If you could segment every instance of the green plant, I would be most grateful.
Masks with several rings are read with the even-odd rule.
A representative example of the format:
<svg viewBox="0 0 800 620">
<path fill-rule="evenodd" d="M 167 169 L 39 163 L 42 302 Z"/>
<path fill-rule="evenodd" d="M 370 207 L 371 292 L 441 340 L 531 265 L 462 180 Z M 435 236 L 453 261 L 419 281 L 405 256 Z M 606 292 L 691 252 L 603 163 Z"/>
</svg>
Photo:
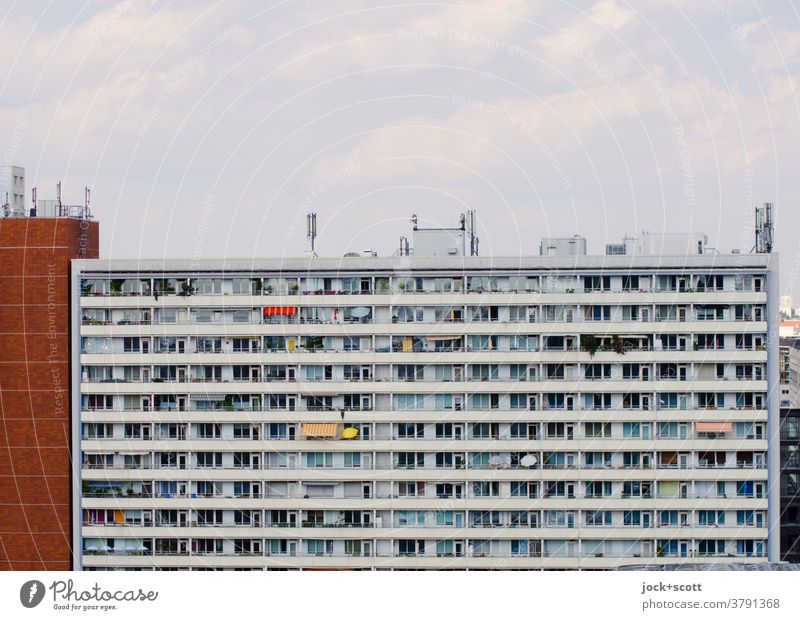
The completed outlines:
<svg viewBox="0 0 800 620">
<path fill-rule="evenodd" d="M 82 296 L 86 296 L 91 295 L 94 285 L 93 283 L 86 282 L 81 285 L 81 292 Z"/>
<path fill-rule="evenodd" d="M 297 294 L 299 290 L 299 286 L 296 282 L 292 284 L 290 288 L 292 294 Z"/>
<path fill-rule="evenodd" d="M 600 347 L 601 342 L 595 335 L 588 334 L 581 336 L 581 348 L 589 353 L 593 357 Z"/>
<path fill-rule="evenodd" d="M 195 289 L 191 281 L 187 279 L 186 281 L 181 282 L 181 290 L 177 295 L 187 297 L 192 295 L 195 293 Z"/>
<path fill-rule="evenodd" d="M 124 281 L 123 279 L 112 279 L 110 282 L 110 290 L 112 296 L 121 296 L 122 292 Z"/>
<path fill-rule="evenodd" d="M 625 354 L 625 346 L 623 340 L 619 338 L 619 336 L 616 335 L 612 336 L 610 345 L 612 350 L 618 354 L 623 355 Z"/>
<path fill-rule="evenodd" d="M 174 294 L 175 290 L 174 285 L 167 279 L 156 279 L 154 285 L 155 283 L 155 293 L 164 295 L 165 294 Z"/>
</svg>

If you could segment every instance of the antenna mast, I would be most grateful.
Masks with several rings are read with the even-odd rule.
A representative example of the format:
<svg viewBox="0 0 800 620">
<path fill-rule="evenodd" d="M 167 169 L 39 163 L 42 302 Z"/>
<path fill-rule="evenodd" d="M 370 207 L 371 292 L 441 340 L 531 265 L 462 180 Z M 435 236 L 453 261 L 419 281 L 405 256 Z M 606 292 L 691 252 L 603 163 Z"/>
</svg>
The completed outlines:
<svg viewBox="0 0 800 620">
<path fill-rule="evenodd" d="M 772 253 L 774 234 L 774 204 L 767 202 L 761 207 L 756 207 L 755 212 L 755 244 L 754 251 L 757 253 Z"/>
<path fill-rule="evenodd" d="M 315 241 L 317 234 L 317 213 L 307 213 L 307 238 L 310 243 L 310 257 L 317 257 L 315 250 Z"/>
<path fill-rule="evenodd" d="M 465 215 L 465 229 L 469 239 L 469 256 L 478 256 L 478 250 L 479 240 L 476 234 L 476 210 L 468 210 Z"/>
</svg>

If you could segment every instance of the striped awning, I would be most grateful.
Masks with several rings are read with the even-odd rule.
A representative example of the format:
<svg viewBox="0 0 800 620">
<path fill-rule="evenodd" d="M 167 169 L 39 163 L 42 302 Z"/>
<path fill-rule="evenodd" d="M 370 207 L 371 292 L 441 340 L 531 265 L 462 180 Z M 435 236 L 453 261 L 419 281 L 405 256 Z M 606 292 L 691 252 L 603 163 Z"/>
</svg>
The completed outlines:
<svg viewBox="0 0 800 620">
<path fill-rule="evenodd" d="M 190 394 L 190 400 L 195 401 L 202 401 L 221 402 L 225 400 L 225 395 L 221 394 L 203 393 L 197 394 Z"/>
<path fill-rule="evenodd" d="M 460 339 L 462 335 L 429 335 L 425 338 L 430 341 L 450 341 Z"/>
<path fill-rule="evenodd" d="M 270 316 L 296 316 L 298 308 L 295 306 L 268 306 L 263 308 L 263 316 L 267 317 Z"/>
<path fill-rule="evenodd" d="M 730 432 L 732 429 L 732 422 L 696 422 L 696 432 L 713 433 L 719 433 Z"/>
<path fill-rule="evenodd" d="M 303 423 L 301 429 L 302 435 L 306 437 L 327 438 L 332 438 L 337 436 L 338 427 L 338 423 Z"/>
<path fill-rule="evenodd" d="M 314 487 L 333 487 L 340 483 L 339 481 L 304 481 L 302 482 L 305 486 Z"/>
</svg>

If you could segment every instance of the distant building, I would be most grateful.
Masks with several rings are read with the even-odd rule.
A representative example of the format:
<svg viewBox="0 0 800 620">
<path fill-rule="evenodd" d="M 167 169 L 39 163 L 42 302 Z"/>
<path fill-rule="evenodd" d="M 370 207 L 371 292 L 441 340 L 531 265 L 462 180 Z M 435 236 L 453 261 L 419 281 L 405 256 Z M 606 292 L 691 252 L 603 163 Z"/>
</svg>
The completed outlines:
<svg viewBox="0 0 800 620">
<path fill-rule="evenodd" d="M 781 504 L 781 559 L 790 562 L 800 562 L 800 409 L 782 409 L 781 414 L 780 443 L 781 447 L 781 482 L 780 486 Z"/>
<path fill-rule="evenodd" d="M 0 206 L 2 210 L 0 217 L 19 217 L 25 215 L 25 169 L 17 166 L 0 166 Z"/>
<path fill-rule="evenodd" d="M 779 349 L 780 394 L 780 404 L 781 408 L 789 408 L 795 406 L 797 390 L 796 383 L 793 385 L 791 379 L 791 352 L 796 339 L 792 338 L 780 338 Z"/>
<path fill-rule="evenodd" d="M 779 329 L 779 334 L 780 338 L 794 338 L 800 336 L 800 320 L 784 320 L 780 322 Z"/>
</svg>

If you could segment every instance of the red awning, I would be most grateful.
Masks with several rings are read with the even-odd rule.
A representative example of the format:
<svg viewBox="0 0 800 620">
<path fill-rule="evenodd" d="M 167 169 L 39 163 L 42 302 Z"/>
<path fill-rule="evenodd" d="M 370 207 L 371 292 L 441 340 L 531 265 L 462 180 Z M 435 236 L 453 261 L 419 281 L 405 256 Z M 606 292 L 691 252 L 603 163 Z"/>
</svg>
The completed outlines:
<svg viewBox="0 0 800 620">
<path fill-rule="evenodd" d="M 297 313 L 297 307 L 291 306 L 269 306 L 264 308 L 263 314 L 265 317 L 272 316 L 295 316 Z"/>
</svg>

